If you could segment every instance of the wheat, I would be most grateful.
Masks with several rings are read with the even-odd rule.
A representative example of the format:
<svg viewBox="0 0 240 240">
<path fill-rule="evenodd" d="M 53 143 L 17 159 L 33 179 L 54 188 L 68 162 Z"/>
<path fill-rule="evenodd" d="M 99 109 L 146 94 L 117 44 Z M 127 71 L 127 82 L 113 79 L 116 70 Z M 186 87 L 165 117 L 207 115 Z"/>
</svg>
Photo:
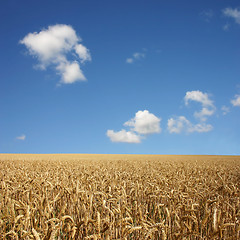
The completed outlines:
<svg viewBox="0 0 240 240">
<path fill-rule="evenodd" d="M 86 239 L 128 240 L 133 239 L 170 239 L 240 239 L 240 180 L 239 176 L 240 168 L 240 158 L 232 156 L 170 156 L 138 155 L 14 155 L 0 154 L 0 239 L 37 239 L 73 239 L 77 240 Z"/>
<path fill-rule="evenodd" d="M 38 232 L 33 228 L 32 227 L 32 232 L 36 240 L 40 240 L 40 237 Z"/>
</svg>

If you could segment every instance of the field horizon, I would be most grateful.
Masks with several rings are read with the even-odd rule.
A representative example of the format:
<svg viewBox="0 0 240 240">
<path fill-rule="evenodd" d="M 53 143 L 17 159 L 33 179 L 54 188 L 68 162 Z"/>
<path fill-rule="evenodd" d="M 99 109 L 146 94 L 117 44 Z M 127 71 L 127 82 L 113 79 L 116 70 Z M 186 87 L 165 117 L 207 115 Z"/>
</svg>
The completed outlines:
<svg viewBox="0 0 240 240">
<path fill-rule="evenodd" d="M 50 155 L 48 156 L 56 155 L 69 156 L 73 155 L 78 156 L 88 156 L 86 155 L 95 156 L 110 156 L 108 155 L 117 156 L 134 156 L 157 156 L 162 157 L 167 156 L 171 157 L 172 155 L 173 157 L 177 156 L 181 157 L 182 156 L 210 156 L 217 157 L 215 156 L 230 157 L 240 157 L 240 155 L 236 154 L 153 154 L 149 153 L 145 154 L 133 153 L 0 153 L 0 156 L 7 156 L 7 155 L 11 156 L 18 155 L 27 155 L 25 156 L 32 155 Z"/>
</svg>

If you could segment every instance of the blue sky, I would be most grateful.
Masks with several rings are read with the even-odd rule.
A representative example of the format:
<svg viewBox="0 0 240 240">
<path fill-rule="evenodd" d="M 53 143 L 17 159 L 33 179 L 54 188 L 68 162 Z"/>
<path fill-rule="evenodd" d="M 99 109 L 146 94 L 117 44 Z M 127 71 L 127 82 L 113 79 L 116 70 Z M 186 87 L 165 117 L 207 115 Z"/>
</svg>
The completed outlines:
<svg viewBox="0 0 240 240">
<path fill-rule="evenodd" d="M 5 0 L 0 3 L 1 54 L 0 59 L 1 68 L 0 75 L 0 153 L 107 153 L 156 154 L 240 154 L 240 44 L 240 2 L 235 0 L 167 1 L 158 0 L 119 1 L 75 0 L 29 1 Z"/>
</svg>

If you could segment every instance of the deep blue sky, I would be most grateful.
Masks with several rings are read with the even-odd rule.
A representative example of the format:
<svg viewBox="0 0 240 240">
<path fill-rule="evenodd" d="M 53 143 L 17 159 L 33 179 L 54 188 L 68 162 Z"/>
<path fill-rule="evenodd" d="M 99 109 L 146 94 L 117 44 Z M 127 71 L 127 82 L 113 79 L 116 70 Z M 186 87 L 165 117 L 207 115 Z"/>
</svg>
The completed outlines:
<svg viewBox="0 0 240 240">
<path fill-rule="evenodd" d="M 203 0 L 199 1 L 127 0 L 104 1 L 92 0 L 44 0 L 40 1 L 24 0 L 3 0 L 0 4 L 0 29 L 1 33 L 0 44 L 1 49 L 0 60 L 0 153 L 117 153 L 156 154 L 240 154 L 240 105 L 238 101 L 240 90 L 240 3 L 236 0 Z M 61 77 L 54 64 L 49 64 L 44 71 L 36 67 L 39 63 L 39 57 L 31 55 L 26 45 L 19 42 L 30 33 L 44 31 L 59 24 L 71 27 L 82 40 L 82 44 L 89 50 L 91 60 L 79 65 L 87 81 L 77 81 L 71 84 L 59 84 Z M 150 134 L 146 134 L 123 124 L 133 118 L 137 112 L 146 110 L 160 120 L 160 131 Z M 113 142 L 107 134 L 108 129 L 118 133 L 121 129 L 141 137 L 141 143 Z M 170 132 L 168 125 L 169 118 L 177 121 L 179 116 L 184 116 L 189 123 L 180 132 Z M 186 92 L 205 95 L 211 103 L 207 104 L 192 99 L 186 104 Z M 196 117 L 193 112 L 199 112 L 205 107 L 213 112 L 203 120 Z M 192 127 L 198 124 L 212 126 L 207 131 L 188 131 L 190 123 Z M 66 54 L 69 61 L 78 60 L 71 52 Z"/>
</svg>

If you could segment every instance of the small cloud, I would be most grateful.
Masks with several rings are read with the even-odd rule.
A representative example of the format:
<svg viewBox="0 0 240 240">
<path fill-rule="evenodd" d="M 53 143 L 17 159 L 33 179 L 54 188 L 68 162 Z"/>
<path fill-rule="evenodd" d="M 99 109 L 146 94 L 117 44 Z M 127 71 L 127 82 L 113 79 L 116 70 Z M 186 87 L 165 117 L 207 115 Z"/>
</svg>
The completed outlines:
<svg viewBox="0 0 240 240">
<path fill-rule="evenodd" d="M 231 100 L 232 105 L 236 107 L 240 107 L 240 95 L 235 95 L 234 99 Z"/>
<path fill-rule="evenodd" d="M 138 60 L 140 60 L 144 58 L 145 58 L 145 53 L 141 52 L 136 52 L 134 53 L 133 53 L 132 57 L 126 59 L 126 63 L 129 63 L 130 64 Z M 145 48 L 144 51 L 146 51 Z"/>
<path fill-rule="evenodd" d="M 186 94 L 184 98 L 186 106 L 190 100 L 192 101 L 196 101 L 200 103 L 204 106 L 213 106 L 213 102 L 209 99 L 209 97 L 207 93 L 204 93 L 198 90 L 196 91 L 190 91 L 186 92 Z"/>
<path fill-rule="evenodd" d="M 125 129 L 120 130 L 122 131 L 117 132 L 110 130 L 107 131 L 107 135 L 110 139 L 111 141 L 116 142 L 136 143 L 140 143 L 142 139 L 146 137 L 146 135 L 147 135 L 155 133 L 159 133 L 161 132 L 160 123 L 161 119 L 157 117 L 153 114 L 148 111 L 149 110 L 145 110 L 143 111 L 138 111 L 135 115 L 135 117 L 124 123 L 124 126 L 126 126 L 130 127 L 130 131 L 126 131 Z"/>
<path fill-rule="evenodd" d="M 222 113 L 224 115 L 225 115 L 230 112 L 230 108 L 224 105 L 221 107 Z"/>
<path fill-rule="evenodd" d="M 202 121 L 206 121 L 208 116 L 210 116 L 214 114 L 216 109 L 213 103 L 210 99 L 208 94 L 197 90 L 198 91 L 190 91 L 186 92 L 186 94 L 184 98 L 185 102 L 185 105 L 188 105 L 189 101 L 195 101 L 201 103 L 202 107 L 201 111 L 197 112 L 194 113 L 194 116 Z"/>
<path fill-rule="evenodd" d="M 155 115 L 151 113 L 150 114 L 148 110 L 143 110 L 145 111 L 138 111 L 135 115 L 135 117 L 128 121 L 123 124 L 126 126 L 132 127 L 132 130 L 140 134 L 148 134 L 159 133 L 161 132 L 160 123 L 161 119 L 155 116 Z"/>
<path fill-rule="evenodd" d="M 196 91 L 190 91 L 186 92 L 184 99 L 185 103 L 185 105 L 188 105 L 190 101 L 194 101 L 199 103 L 203 106 L 202 107 L 201 111 L 195 112 L 194 113 L 194 117 L 198 119 L 201 122 L 194 124 L 190 121 L 184 116 L 180 116 L 173 118 L 168 119 L 168 131 L 171 133 L 176 133 L 178 134 L 182 132 L 191 133 L 196 132 L 200 133 L 204 132 L 208 132 L 212 130 L 213 128 L 212 124 L 208 124 L 204 121 L 206 121 L 208 117 L 214 114 L 216 109 L 212 101 L 209 97 L 209 95 L 198 90 Z"/>
<path fill-rule="evenodd" d="M 200 13 L 200 15 L 204 21 L 209 22 L 211 22 L 209 21 L 213 18 L 214 14 L 213 10 L 209 9 L 207 10 L 205 10 Z"/>
<path fill-rule="evenodd" d="M 141 141 L 141 137 L 133 132 L 129 131 L 127 131 L 123 129 L 122 131 L 116 132 L 112 130 L 108 130 L 107 132 L 107 136 L 109 137 L 112 142 L 117 142 L 134 143 L 140 143 Z"/>
<path fill-rule="evenodd" d="M 81 60 L 81 63 L 83 63 L 87 61 L 91 61 L 91 56 L 89 50 L 90 49 L 87 49 L 84 45 L 80 44 L 78 44 L 75 46 L 75 50 Z"/>
<path fill-rule="evenodd" d="M 196 132 L 200 133 L 204 132 L 208 132 L 212 130 L 213 129 L 212 125 L 204 123 L 193 124 L 184 116 L 180 116 L 174 119 L 175 118 L 172 118 L 168 119 L 168 130 L 170 133 L 174 133 L 178 134 L 182 132 L 191 133 Z"/>
<path fill-rule="evenodd" d="M 133 58 L 127 58 L 126 61 L 128 63 L 133 63 L 134 59 L 133 61 Z"/>
<path fill-rule="evenodd" d="M 23 133 L 21 136 L 17 136 L 16 139 L 18 140 L 22 140 L 23 142 L 26 138 L 26 137 Z"/>
<path fill-rule="evenodd" d="M 56 24 L 40 31 L 41 32 L 36 32 L 27 34 L 20 42 L 20 43 L 25 45 L 29 52 L 29 54 L 38 59 L 39 63 L 37 66 L 38 68 L 43 70 L 50 66 L 53 66 L 61 77 L 60 83 L 66 84 L 73 83 L 77 81 L 85 81 L 86 79 L 81 69 L 80 65 L 87 61 L 91 61 L 91 56 L 89 50 L 83 45 L 79 43 L 83 40 L 79 37 L 78 37 L 75 31 L 71 26 L 62 24 Z M 67 59 L 71 56 L 77 58 L 74 61 Z"/>
<path fill-rule="evenodd" d="M 234 19 L 237 24 L 240 24 L 240 9 L 236 8 L 235 9 L 231 8 L 226 8 L 222 10 L 224 15 L 227 17 L 230 17 Z"/>
</svg>

